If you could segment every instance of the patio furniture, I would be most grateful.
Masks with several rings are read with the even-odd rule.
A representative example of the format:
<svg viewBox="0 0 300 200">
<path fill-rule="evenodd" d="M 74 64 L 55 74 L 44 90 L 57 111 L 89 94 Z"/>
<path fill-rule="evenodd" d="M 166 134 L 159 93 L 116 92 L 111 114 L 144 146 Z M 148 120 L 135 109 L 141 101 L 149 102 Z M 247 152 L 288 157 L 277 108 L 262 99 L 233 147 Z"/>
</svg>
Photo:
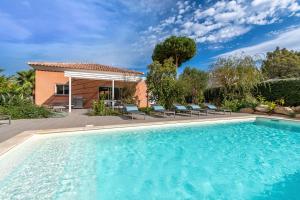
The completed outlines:
<svg viewBox="0 0 300 200">
<path fill-rule="evenodd" d="M 78 109 L 82 109 L 83 107 L 83 97 L 81 96 L 73 96 L 72 101 L 72 105 L 75 105 L 71 108 Z"/>
<path fill-rule="evenodd" d="M 211 111 L 219 113 L 221 112 L 222 114 L 226 114 L 226 112 L 229 112 L 231 116 L 232 111 L 229 109 L 225 109 L 216 107 L 214 104 L 205 103 L 204 105 L 208 108 L 209 111 Z"/>
<path fill-rule="evenodd" d="M 52 110 L 56 112 L 61 112 L 66 111 L 67 107 L 66 109 L 66 106 L 62 106 L 56 105 L 58 106 L 52 106 Z"/>
<path fill-rule="evenodd" d="M 188 104 L 188 108 L 192 111 L 192 114 L 195 114 L 199 116 L 199 118 L 201 114 L 209 115 L 208 114 L 208 110 L 206 109 L 201 108 L 199 105 L 194 104 L 190 104 L 189 106 Z"/>
<path fill-rule="evenodd" d="M 152 112 L 156 113 L 163 114 L 163 118 L 164 117 L 167 115 L 173 115 L 175 119 L 175 111 L 170 111 L 165 109 L 163 106 L 159 105 L 152 105 L 151 108 L 152 106 L 153 110 Z"/>
<path fill-rule="evenodd" d="M 173 107 L 174 105 L 175 113 L 179 113 L 188 114 L 191 118 L 192 116 L 192 111 L 190 110 L 185 106 L 178 104 L 174 104 Z"/>
<path fill-rule="evenodd" d="M 11 116 L 7 115 L 1 115 L 0 113 L 0 118 L 1 122 L 3 120 L 8 120 L 8 123 L 10 126 L 11 122 Z"/>
<path fill-rule="evenodd" d="M 133 116 L 136 115 L 143 115 L 144 117 L 144 121 L 146 117 L 146 114 L 143 112 L 139 111 L 136 105 L 131 104 L 129 105 L 124 105 L 123 113 L 126 114 L 130 115 L 132 120 L 133 120 Z"/>
</svg>

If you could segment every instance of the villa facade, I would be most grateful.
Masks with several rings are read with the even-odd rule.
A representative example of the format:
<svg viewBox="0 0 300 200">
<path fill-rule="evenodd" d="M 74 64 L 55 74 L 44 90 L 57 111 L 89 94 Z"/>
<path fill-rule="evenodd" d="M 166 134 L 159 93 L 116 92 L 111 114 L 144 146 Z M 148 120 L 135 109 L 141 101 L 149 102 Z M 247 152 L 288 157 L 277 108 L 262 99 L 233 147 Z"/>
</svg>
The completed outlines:
<svg viewBox="0 0 300 200">
<path fill-rule="evenodd" d="M 38 105 L 63 105 L 68 106 L 70 113 L 74 104 L 74 98 L 82 99 L 83 104 L 83 108 L 91 108 L 93 101 L 98 100 L 101 94 L 105 94 L 106 101 L 111 101 L 113 107 L 117 101 L 121 101 L 122 91 L 124 87 L 135 87 L 136 89 L 135 96 L 137 105 L 140 107 L 147 107 L 147 89 L 145 81 L 142 77 L 143 73 L 136 71 L 104 65 L 96 64 L 70 63 L 33 62 L 29 62 L 28 65 L 35 69 L 35 103 Z"/>
</svg>

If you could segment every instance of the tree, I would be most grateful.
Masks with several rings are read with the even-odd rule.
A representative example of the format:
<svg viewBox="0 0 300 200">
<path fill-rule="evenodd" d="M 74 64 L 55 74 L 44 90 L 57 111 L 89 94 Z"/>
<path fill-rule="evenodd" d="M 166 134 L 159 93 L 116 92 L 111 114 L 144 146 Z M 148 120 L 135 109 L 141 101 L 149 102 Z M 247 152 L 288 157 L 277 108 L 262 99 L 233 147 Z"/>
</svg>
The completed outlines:
<svg viewBox="0 0 300 200">
<path fill-rule="evenodd" d="M 152 57 L 153 61 L 157 61 L 161 63 L 163 63 L 165 59 L 173 58 L 173 61 L 177 68 L 183 63 L 192 58 L 196 53 L 196 44 L 194 40 L 190 38 L 186 37 L 181 37 L 171 36 L 161 43 L 157 44 L 155 47 Z"/>
<path fill-rule="evenodd" d="M 25 71 L 21 71 L 17 72 L 16 79 L 18 83 L 20 86 L 19 90 L 26 96 L 33 96 L 34 89 L 35 85 L 35 71 L 33 70 L 23 70 Z"/>
<path fill-rule="evenodd" d="M 203 93 L 206 87 L 207 87 L 208 79 L 208 75 L 206 72 L 199 70 L 195 68 L 186 67 L 183 72 L 179 77 L 179 83 L 182 85 L 184 94 L 187 100 L 193 103 L 200 103 L 203 99 Z"/>
<path fill-rule="evenodd" d="M 167 108 L 171 108 L 173 104 L 177 99 L 178 97 L 178 88 L 176 87 L 177 83 L 176 76 L 176 67 L 174 63 L 172 58 L 170 58 L 165 60 L 164 61 L 162 65 L 159 61 L 155 61 L 151 64 L 148 67 L 149 71 L 147 74 L 147 80 L 146 80 L 148 91 L 150 95 L 151 100 L 155 100 L 157 103 L 161 104 Z"/>
<path fill-rule="evenodd" d="M 249 95 L 251 96 L 251 90 L 256 86 L 262 81 L 262 75 L 259 69 L 258 70 L 255 64 L 255 60 L 249 56 L 245 56 L 243 57 L 235 57 L 219 58 L 216 63 L 212 65 L 211 76 L 212 82 L 214 82 L 215 86 L 223 88 L 225 91 L 225 97 L 228 99 L 235 99 L 237 98 L 242 99 Z"/>
<path fill-rule="evenodd" d="M 300 52 L 292 51 L 290 51 L 286 49 L 285 48 L 281 49 L 278 47 L 272 52 L 268 52 L 267 55 L 266 60 L 263 61 L 262 70 L 263 74 L 270 79 L 279 78 L 285 78 L 300 77 Z"/>
</svg>

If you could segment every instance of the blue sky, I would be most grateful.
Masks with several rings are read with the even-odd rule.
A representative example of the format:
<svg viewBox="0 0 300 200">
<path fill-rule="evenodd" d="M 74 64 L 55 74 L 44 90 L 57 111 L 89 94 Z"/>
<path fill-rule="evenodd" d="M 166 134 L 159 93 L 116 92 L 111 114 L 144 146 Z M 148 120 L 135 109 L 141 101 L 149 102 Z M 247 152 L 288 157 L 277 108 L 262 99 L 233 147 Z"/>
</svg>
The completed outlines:
<svg viewBox="0 0 300 200">
<path fill-rule="evenodd" d="M 179 35 L 191 37 L 197 42 L 198 49 L 197 54 L 193 59 L 184 64 L 182 68 L 187 65 L 206 70 L 217 57 L 241 53 L 253 55 L 262 55 L 278 46 L 296 50 L 300 50 L 300 2 L 296 0 L 247 0 L 215 1 L 211 0 L 201 1 L 147 0 L 47 0 L 1 0 L 0 5 L 0 67 L 5 69 L 5 74 L 12 74 L 19 70 L 28 69 L 27 62 L 32 61 L 91 62 L 125 67 L 146 72 L 147 65 L 151 62 L 151 56 L 154 45 L 171 35 Z"/>
</svg>

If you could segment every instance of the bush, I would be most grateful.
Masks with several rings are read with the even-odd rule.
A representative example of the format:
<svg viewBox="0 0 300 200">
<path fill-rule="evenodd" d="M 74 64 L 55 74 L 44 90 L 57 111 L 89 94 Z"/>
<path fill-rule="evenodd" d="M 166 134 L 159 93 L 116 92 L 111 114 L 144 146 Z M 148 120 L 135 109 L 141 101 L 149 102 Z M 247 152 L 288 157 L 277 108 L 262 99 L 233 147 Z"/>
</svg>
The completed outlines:
<svg viewBox="0 0 300 200">
<path fill-rule="evenodd" d="M 222 107 L 229 109 L 230 109 L 234 112 L 238 111 L 241 107 L 241 102 L 239 100 L 235 99 L 236 100 L 224 100 L 223 105 L 222 103 Z"/>
<path fill-rule="evenodd" d="M 274 80 L 261 83 L 256 88 L 252 90 L 252 95 L 259 99 L 260 98 L 264 98 L 265 101 L 274 102 L 280 105 L 292 106 L 296 106 L 300 105 L 300 79 L 283 79 L 279 80 Z M 212 88 L 208 89 L 204 92 L 205 100 L 208 102 L 213 102 L 220 105 L 222 101 L 224 105 L 225 97 L 225 90 L 220 87 Z M 246 102 L 250 103 L 247 99 Z"/>
<path fill-rule="evenodd" d="M 246 96 L 244 99 L 240 100 L 236 99 L 230 100 L 224 100 L 222 104 L 222 107 L 230 109 L 234 112 L 238 111 L 242 108 L 255 108 L 258 104 L 257 100 L 253 97 L 249 96 Z"/>
<path fill-rule="evenodd" d="M 218 105 L 219 105 L 224 101 L 225 97 L 224 93 L 225 93 L 223 88 L 219 87 L 214 87 L 216 88 L 210 88 L 204 91 L 204 97 L 206 102 L 212 102 Z"/>
<path fill-rule="evenodd" d="M 104 99 L 102 98 L 101 97 L 98 101 L 94 101 L 93 104 L 93 109 L 91 113 L 88 114 L 90 115 L 105 116 L 114 115 L 118 115 L 119 113 L 118 111 L 114 110 L 110 109 L 112 108 L 107 108 L 105 105 Z"/>
<path fill-rule="evenodd" d="M 53 116 L 53 113 L 49 110 L 43 107 L 34 105 L 35 104 L 29 103 L 23 103 L 25 104 L 15 105 L 0 106 L 0 113 L 5 115 L 9 115 L 13 118 L 11 119 L 23 119 L 42 118 L 47 118 Z"/>
<path fill-rule="evenodd" d="M 282 101 L 287 106 L 296 106 L 300 105 L 300 80 L 299 78 L 297 79 L 286 79 L 267 81 L 258 85 L 258 86 L 253 92 L 254 95 L 257 96 L 261 95 L 262 96 L 268 101 Z"/>
</svg>

